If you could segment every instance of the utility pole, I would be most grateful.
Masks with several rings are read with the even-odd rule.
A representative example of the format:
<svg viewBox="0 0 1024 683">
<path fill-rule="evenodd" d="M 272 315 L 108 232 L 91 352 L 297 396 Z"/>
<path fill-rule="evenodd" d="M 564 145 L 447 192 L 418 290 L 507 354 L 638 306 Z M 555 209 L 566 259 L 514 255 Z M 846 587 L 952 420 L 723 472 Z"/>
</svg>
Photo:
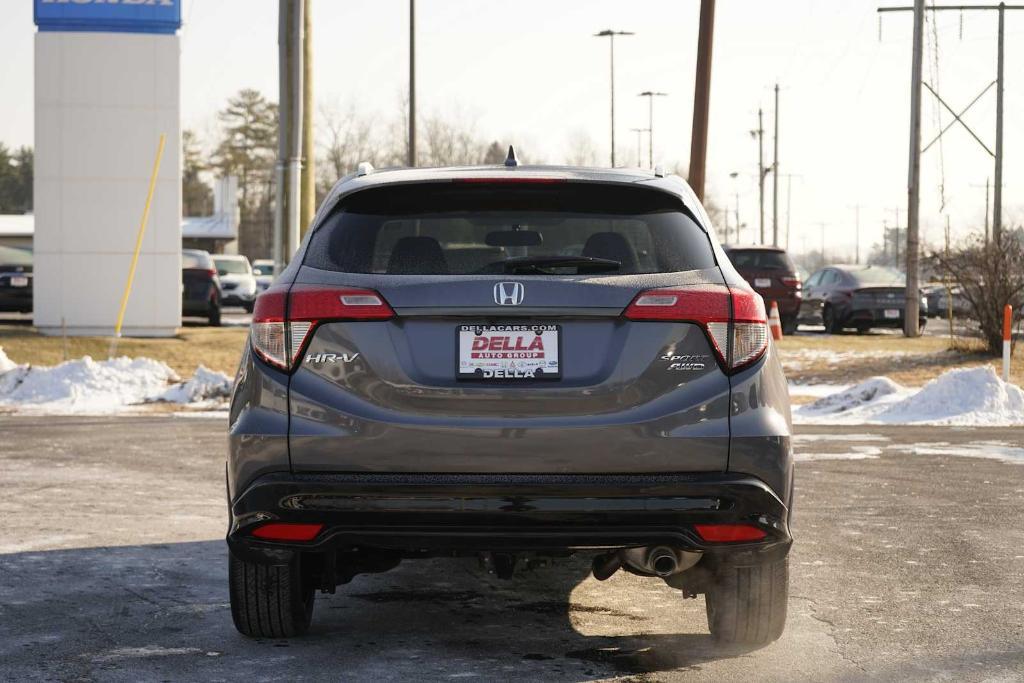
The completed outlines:
<svg viewBox="0 0 1024 683">
<path fill-rule="evenodd" d="M 699 200 L 703 200 L 705 187 L 707 147 L 709 115 L 715 0 L 701 0 L 700 10 L 692 127 L 688 182 Z"/>
<path fill-rule="evenodd" d="M 763 110 L 758 108 L 758 128 L 751 132 L 751 136 L 757 139 L 758 145 L 758 175 L 759 197 L 759 217 L 760 243 L 764 245 L 765 239 L 764 192 L 765 178 L 768 170 L 764 167 L 763 124 Z"/>
<path fill-rule="evenodd" d="M 914 0 L 914 9 L 911 90 L 910 152 L 908 182 L 908 216 L 906 262 L 906 284 L 904 326 L 905 337 L 918 337 L 918 318 L 920 301 L 918 284 L 919 276 L 919 216 L 920 192 L 921 113 L 922 70 L 923 54 L 924 0 Z"/>
<path fill-rule="evenodd" d="M 774 87 L 775 101 L 774 132 L 774 149 L 772 171 L 773 177 L 773 245 L 778 247 L 778 200 L 779 178 L 779 86 L 777 82 Z"/>
<path fill-rule="evenodd" d="M 315 165 L 313 73 L 311 0 L 304 0 L 303 17 L 303 113 L 302 136 L 302 154 L 303 160 L 301 180 L 301 199 L 300 234 L 304 235 L 311 223 L 316 210 L 316 186 Z"/>
<path fill-rule="evenodd" d="M 739 194 L 736 182 L 740 172 L 734 171 L 729 173 L 729 177 L 733 182 L 733 188 L 735 200 L 735 244 L 739 244 L 740 220 Z M 728 234 L 727 232 L 726 238 L 726 242 L 729 243 Z"/>
<path fill-rule="evenodd" d="M 409 78 L 408 151 L 407 166 L 415 168 L 417 157 L 416 132 L 416 79 L 415 64 L 416 60 L 415 45 L 415 0 L 409 0 Z"/>
<path fill-rule="evenodd" d="M 653 101 L 656 96 L 667 96 L 667 93 L 654 91 L 645 91 L 638 94 L 638 96 L 647 97 L 649 101 L 649 125 L 648 129 L 649 135 L 649 166 L 652 170 L 654 167 L 653 156 Z"/>
<path fill-rule="evenodd" d="M 290 127 L 288 180 L 289 184 L 288 209 L 288 220 L 285 243 L 286 247 L 285 258 L 290 261 L 300 244 L 301 191 L 303 98 L 304 67 L 303 62 L 304 22 L 304 0 L 292 0 L 294 7 L 291 27 L 290 49 L 291 85 L 288 95 L 290 99 Z"/>
<path fill-rule="evenodd" d="M 635 34 L 632 32 L 607 29 L 594 34 L 594 37 L 608 37 L 610 49 L 610 131 L 611 144 L 610 161 L 612 169 L 616 166 L 615 157 L 615 75 L 614 39 L 616 35 L 625 36 L 630 36 Z"/>
<path fill-rule="evenodd" d="M 998 15 L 996 98 L 996 140 L 994 152 L 988 149 L 961 118 L 967 109 L 958 113 L 952 110 L 929 85 L 929 89 L 942 105 L 954 115 L 954 119 L 967 129 L 994 159 L 995 186 L 994 190 L 992 216 L 992 239 L 998 244 L 1001 239 L 1002 225 L 1002 188 L 1003 154 L 1004 66 L 1005 10 L 1024 10 L 1024 5 L 1011 5 L 1001 2 L 995 5 L 966 5 L 928 6 L 923 11 L 957 11 L 961 13 L 965 11 L 996 11 Z M 918 7 L 920 3 L 915 0 L 915 7 L 878 7 L 878 13 L 908 11 L 912 9 L 915 13 L 915 48 L 917 48 L 917 14 L 923 14 Z M 967 108 L 974 105 L 973 101 Z"/>
<path fill-rule="evenodd" d="M 278 156 L 275 168 L 276 174 L 276 199 L 273 244 L 273 257 L 275 264 L 275 273 L 279 272 L 298 247 L 299 241 L 303 98 L 303 62 L 302 53 L 303 31 L 303 0 L 279 0 L 279 103 Z"/>
</svg>

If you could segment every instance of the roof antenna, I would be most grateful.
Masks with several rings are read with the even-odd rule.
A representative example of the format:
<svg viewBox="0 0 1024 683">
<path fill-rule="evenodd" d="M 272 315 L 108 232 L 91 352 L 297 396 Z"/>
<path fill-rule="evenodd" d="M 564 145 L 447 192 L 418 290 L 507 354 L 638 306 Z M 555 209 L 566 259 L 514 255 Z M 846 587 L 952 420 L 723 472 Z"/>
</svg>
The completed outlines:
<svg viewBox="0 0 1024 683">
<path fill-rule="evenodd" d="M 515 153 L 514 147 L 511 144 L 508 149 L 508 153 L 506 158 L 504 162 L 504 166 L 509 167 L 517 167 L 519 163 Z"/>
</svg>

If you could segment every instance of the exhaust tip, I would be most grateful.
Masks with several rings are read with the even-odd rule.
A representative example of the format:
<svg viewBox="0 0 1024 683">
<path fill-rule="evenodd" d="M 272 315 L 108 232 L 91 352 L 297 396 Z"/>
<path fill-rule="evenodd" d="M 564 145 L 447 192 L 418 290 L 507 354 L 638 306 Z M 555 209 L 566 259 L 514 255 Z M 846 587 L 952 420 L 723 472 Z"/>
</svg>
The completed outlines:
<svg viewBox="0 0 1024 683">
<path fill-rule="evenodd" d="M 671 549 L 664 547 L 658 547 L 651 550 L 648 557 L 648 564 L 652 571 L 657 575 L 663 577 L 674 574 L 678 568 L 678 561 L 675 552 Z"/>
</svg>

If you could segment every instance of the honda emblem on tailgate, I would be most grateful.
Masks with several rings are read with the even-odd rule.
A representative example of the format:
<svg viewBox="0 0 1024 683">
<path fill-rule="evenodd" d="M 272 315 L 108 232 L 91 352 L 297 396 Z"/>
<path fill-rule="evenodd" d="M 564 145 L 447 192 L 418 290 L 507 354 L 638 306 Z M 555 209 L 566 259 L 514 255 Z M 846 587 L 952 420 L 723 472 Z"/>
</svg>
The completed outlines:
<svg viewBox="0 0 1024 683">
<path fill-rule="evenodd" d="M 502 306 L 509 305 L 519 305 L 523 302 L 525 290 L 524 285 L 518 282 L 499 282 L 494 287 L 493 294 L 495 303 Z"/>
</svg>

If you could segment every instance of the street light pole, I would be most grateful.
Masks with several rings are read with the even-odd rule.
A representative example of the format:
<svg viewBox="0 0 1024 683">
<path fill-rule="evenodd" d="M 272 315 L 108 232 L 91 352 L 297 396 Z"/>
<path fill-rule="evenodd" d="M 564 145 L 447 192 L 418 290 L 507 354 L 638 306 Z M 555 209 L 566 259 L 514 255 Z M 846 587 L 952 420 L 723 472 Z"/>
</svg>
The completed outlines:
<svg viewBox="0 0 1024 683">
<path fill-rule="evenodd" d="M 667 96 L 667 93 L 655 91 L 644 91 L 637 96 L 648 97 L 649 101 L 649 125 L 648 129 L 649 135 L 649 164 L 650 168 L 654 169 L 653 156 L 653 105 L 654 97 L 659 96 Z"/>
<path fill-rule="evenodd" d="M 627 36 L 635 35 L 632 32 L 607 29 L 594 34 L 594 37 L 608 37 L 610 48 L 610 126 L 611 148 L 610 155 L 611 167 L 615 168 L 615 100 L 614 39 L 616 35 Z"/>
</svg>

